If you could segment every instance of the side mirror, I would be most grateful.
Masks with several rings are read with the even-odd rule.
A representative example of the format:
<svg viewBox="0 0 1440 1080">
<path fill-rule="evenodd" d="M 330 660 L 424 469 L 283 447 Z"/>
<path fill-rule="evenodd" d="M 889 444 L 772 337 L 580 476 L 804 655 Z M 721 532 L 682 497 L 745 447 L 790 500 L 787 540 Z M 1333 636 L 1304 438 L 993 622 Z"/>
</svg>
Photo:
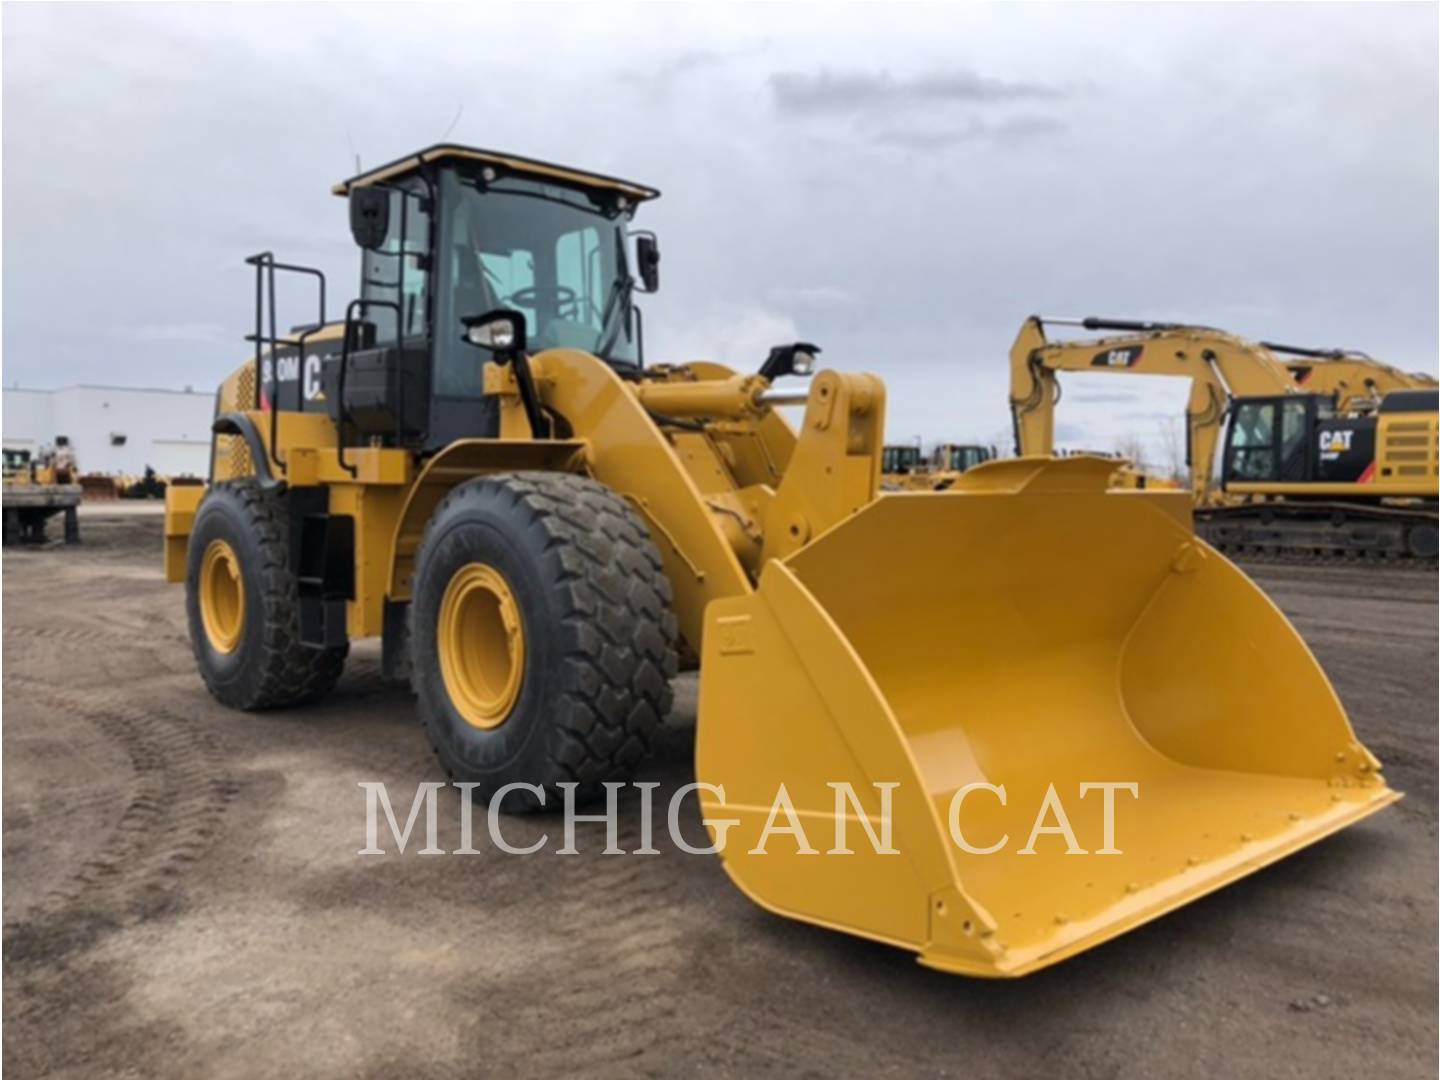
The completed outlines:
<svg viewBox="0 0 1440 1080">
<path fill-rule="evenodd" d="M 660 254 L 657 239 L 653 233 L 642 233 L 637 236 L 636 245 L 636 254 L 639 275 L 646 294 L 658 291 Z"/>
<path fill-rule="evenodd" d="M 389 223 L 391 196 L 389 190 L 372 187 L 358 187 L 351 190 L 349 196 L 349 215 L 352 237 L 357 245 L 368 250 L 375 250 L 382 247 L 389 232 Z"/>
<path fill-rule="evenodd" d="M 461 321 L 465 328 L 464 340 L 473 345 L 498 353 L 510 353 L 523 352 L 526 347 L 526 326 L 524 314 L 516 311 L 501 308 L 476 316 L 462 317 Z"/>
</svg>

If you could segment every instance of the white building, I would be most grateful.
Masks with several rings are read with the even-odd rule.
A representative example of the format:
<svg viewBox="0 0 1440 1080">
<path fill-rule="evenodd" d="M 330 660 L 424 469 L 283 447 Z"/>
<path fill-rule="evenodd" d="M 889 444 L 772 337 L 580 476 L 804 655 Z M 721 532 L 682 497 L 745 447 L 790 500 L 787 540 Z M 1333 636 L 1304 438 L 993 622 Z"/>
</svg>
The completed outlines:
<svg viewBox="0 0 1440 1080">
<path fill-rule="evenodd" d="M 192 475 L 202 477 L 208 473 L 210 433 L 215 404 L 214 393 L 87 385 L 76 385 L 54 390 L 3 389 L 3 445 L 32 450 L 54 445 L 57 436 L 68 436 L 81 473 L 142 474 L 148 465 L 162 476 Z"/>
</svg>

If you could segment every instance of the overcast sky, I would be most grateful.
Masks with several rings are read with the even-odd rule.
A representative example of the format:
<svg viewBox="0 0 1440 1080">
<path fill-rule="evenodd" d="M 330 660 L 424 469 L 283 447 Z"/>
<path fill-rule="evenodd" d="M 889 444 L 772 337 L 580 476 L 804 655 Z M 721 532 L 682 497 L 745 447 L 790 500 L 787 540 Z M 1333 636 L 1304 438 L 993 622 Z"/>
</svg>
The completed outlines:
<svg viewBox="0 0 1440 1080">
<path fill-rule="evenodd" d="M 1437 368 L 1437 11 L 1435 4 L 918 7 L 505 7 L 473 6 L 6 5 L 3 10 L 4 385 L 58 386 L 80 381 L 210 389 L 243 358 L 253 299 L 242 257 L 265 248 L 331 272 L 336 312 L 359 278 L 342 202 L 327 193 L 334 180 L 446 138 L 618 174 L 663 189 L 636 221 L 661 233 L 664 288 L 646 303 L 647 353 L 653 359 L 714 358 L 753 369 L 773 342 L 813 339 L 833 366 L 880 372 L 890 387 L 889 439 L 1008 440 L 1006 352 L 1029 312 L 1191 320 L 1256 337 L 1361 348 L 1411 370 Z M 1066 396 L 1059 433 L 1069 444 L 1105 448 L 1126 431 L 1154 441 L 1165 417 L 1183 410 L 1184 387 L 1136 377 L 1093 377 Z"/>
</svg>

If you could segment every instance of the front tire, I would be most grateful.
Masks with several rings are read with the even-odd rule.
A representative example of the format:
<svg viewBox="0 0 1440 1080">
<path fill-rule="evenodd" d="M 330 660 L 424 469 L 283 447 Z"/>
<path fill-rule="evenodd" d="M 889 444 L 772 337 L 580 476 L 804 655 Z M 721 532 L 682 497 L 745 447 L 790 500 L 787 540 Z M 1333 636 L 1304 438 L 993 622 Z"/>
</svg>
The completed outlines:
<svg viewBox="0 0 1440 1080">
<path fill-rule="evenodd" d="M 288 517 L 283 502 L 262 492 L 252 480 L 216 484 L 200 503 L 188 545 L 186 585 L 190 638 L 200 672 L 211 694 L 224 705 L 247 711 L 303 704 L 321 698 L 334 687 L 342 671 L 349 646 L 319 648 L 303 645 L 300 640 L 298 583 L 289 562 L 290 542 Z"/>
<path fill-rule="evenodd" d="M 474 783 L 487 802 L 506 783 L 523 782 L 545 790 L 545 802 L 523 788 L 506 796 L 506 809 L 524 811 L 555 804 L 560 783 L 576 782 L 578 798 L 594 797 L 606 781 L 624 781 L 648 752 L 672 700 L 670 681 L 677 669 L 676 628 L 669 583 L 644 524 L 621 497 L 592 479 L 567 474 L 524 472 L 476 478 L 455 487 L 436 509 L 417 555 L 411 612 L 412 675 L 424 728 L 443 766 L 457 780 Z"/>
</svg>

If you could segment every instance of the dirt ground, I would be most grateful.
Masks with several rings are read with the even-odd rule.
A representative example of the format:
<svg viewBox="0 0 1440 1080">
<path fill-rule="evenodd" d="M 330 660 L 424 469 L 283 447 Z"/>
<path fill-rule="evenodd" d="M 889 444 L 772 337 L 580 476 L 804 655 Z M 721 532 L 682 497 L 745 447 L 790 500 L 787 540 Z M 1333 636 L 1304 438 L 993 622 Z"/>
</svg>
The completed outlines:
<svg viewBox="0 0 1440 1080">
<path fill-rule="evenodd" d="M 1253 571 L 1310 642 L 1404 802 L 1278 865 L 1076 959 L 1017 982 L 974 981 L 923 970 L 906 953 L 769 916 L 737 893 L 713 858 L 603 858 L 603 825 L 581 827 L 579 856 L 509 857 L 480 844 L 480 856 L 363 858 L 364 781 L 385 780 L 404 808 L 419 781 L 441 779 L 406 693 L 382 685 L 376 651 L 357 648 L 338 691 L 320 707 L 251 717 L 225 712 L 205 694 L 187 647 L 181 591 L 160 581 L 158 516 L 86 514 L 83 545 L 4 556 L 4 1065 L 10 1077 L 611 1075 L 808 1076 L 1435 1076 L 1437 1069 L 1437 609 L 1433 573 L 1263 566 Z M 683 680 L 659 757 L 645 770 L 664 795 L 692 777 L 694 681 Z M 442 844 L 458 847 L 454 791 L 441 799 Z M 511 827 L 518 844 L 556 824 L 526 820 Z"/>
</svg>

